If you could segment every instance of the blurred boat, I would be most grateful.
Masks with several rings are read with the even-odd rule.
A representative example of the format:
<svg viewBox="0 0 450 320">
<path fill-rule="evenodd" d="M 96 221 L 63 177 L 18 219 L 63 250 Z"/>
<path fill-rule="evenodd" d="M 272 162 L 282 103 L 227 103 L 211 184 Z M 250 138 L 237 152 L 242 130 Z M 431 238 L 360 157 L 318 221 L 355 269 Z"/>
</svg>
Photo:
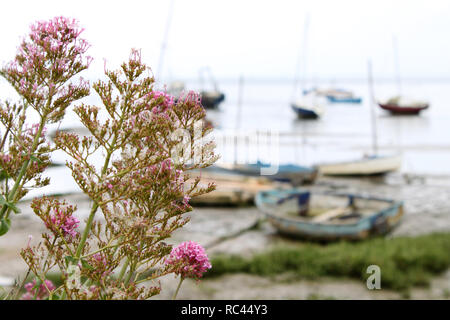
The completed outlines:
<svg viewBox="0 0 450 320">
<path fill-rule="evenodd" d="M 323 110 L 319 106 L 311 105 L 306 104 L 301 101 L 296 101 L 291 104 L 291 107 L 300 119 L 318 119 L 323 114 Z"/>
<path fill-rule="evenodd" d="M 380 102 L 378 103 L 381 108 L 390 112 L 394 114 L 417 115 L 423 110 L 427 109 L 429 107 L 429 103 L 424 101 L 419 101 L 411 99 L 406 98 L 401 96 L 396 96 L 391 98 L 384 102 Z"/>
<path fill-rule="evenodd" d="M 213 76 L 211 71 L 209 67 L 202 67 L 199 72 L 200 76 L 200 80 L 202 88 L 204 88 L 204 83 L 203 72 L 207 72 L 209 76 L 211 82 L 213 86 L 213 90 L 208 90 L 202 89 L 200 92 L 201 98 L 201 102 L 204 108 L 211 109 L 217 108 L 221 102 L 225 101 L 225 94 L 219 91 L 217 83 Z"/>
<path fill-rule="evenodd" d="M 256 205 L 266 216 L 269 222 L 283 235 L 314 240 L 360 240 L 372 236 L 386 234 L 399 223 L 403 214 L 403 203 L 392 200 L 352 194 L 331 194 L 311 193 L 307 190 L 295 189 L 288 190 L 273 190 L 259 192 L 255 199 Z"/>
<path fill-rule="evenodd" d="M 292 110 L 296 113 L 299 119 L 317 119 L 321 117 L 323 113 L 323 108 L 318 102 L 317 96 L 314 92 L 308 93 L 303 93 L 299 99 L 294 99 L 297 95 L 297 86 L 300 80 L 300 67 L 303 59 L 304 75 L 303 73 L 302 87 L 306 86 L 305 85 L 306 79 L 306 54 L 307 38 L 309 23 L 309 15 L 305 15 L 305 22 L 303 39 L 303 43 L 299 50 L 295 77 L 294 78 L 294 82 L 292 99 L 291 106 Z"/>
<path fill-rule="evenodd" d="M 401 167 L 402 159 L 400 155 L 386 156 L 376 156 L 367 156 L 361 159 L 350 161 L 317 165 L 320 174 L 327 175 L 337 175 L 335 176 L 344 175 L 350 176 L 369 175 L 375 175 L 384 174 L 389 172 L 398 170 Z"/>
<path fill-rule="evenodd" d="M 201 104 L 202 104 L 204 108 L 211 109 L 217 108 L 220 103 L 224 101 L 225 97 L 226 96 L 222 93 L 218 91 L 202 91 L 200 92 L 201 98 Z"/>
<path fill-rule="evenodd" d="M 189 202 L 194 205 L 213 206 L 233 206 L 252 205 L 254 202 L 255 195 L 260 191 L 273 189 L 277 184 L 267 178 L 257 177 L 245 176 L 212 170 L 208 171 L 204 169 L 200 171 L 193 171 L 191 175 L 192 177 L 201 176 L 201 181 L 198 187 L 206 187 L 210 183 L 214 183 L 217 189 L 209 193 L 193 197 Z"/>
<path fill-rule="evenodd" d="M 362 98 L 360 97 L 356 97 L 352 92 L 341 89 L 338 89 L 333 92 L 326 95 L 326 97 L 330 103 L 347 103 L 358 104 L 362 102 Z"/>
<path fill-rule="evenodd" d="M 419 101 L 414 99 L 408 98 L 402 95 L 402 82 L 400 72 L 399 57 L 398 42 L 396 37 L 394 35 L 393 39 L 394 55 L 394 64 L 396 68 L 396 75 L 398 90 L 397 88 L 398 94 L 397 95 L 387 100 L 388 101 L 378 102 L 378 104 L 381 108 L 390 112 L 393 114 L 404 115 L 418 115 L 422 111 L 429 108 L 429 103 L 425 101 Z"/>
<path fill-rule="evenodd" d="M 358 104 L 362 102 L 362 97 L 356 97 L 353 92 L 343 89 L 332 89 L 334 88 L 326 89 L 322 89 L 312 88 L 314 89 L 304 90 L 304 94 L 309 94 L 313 93 L 320 97 L 324 97 L 331 103 L 347 103 Z"/>
<path fill-rule="evenodd" d="M 292 110 L 296 113 L 298 118 L 303 119 L 318 119 L 323 115 L 324 111 L 323 107 L 319 103 L 316 94 L 308 94 L 297 100 L 292 103 L 291 106 Z"/>
<path fill-rule="evenodd" d="M 277 167 L 278 171 L 272 175 L 264 175 L 263 177 L 273 180 L 283 182 L 288 182 L 295 186 L 307 183 L 313 183 L 317 176 L 318 170 L 315 168 L 302 166 L 291 164 L 282 164 Z M 271 165 L 258 161 L 254 164 L 247 164 L 243 165 L 239 164 L 234 164 L 226 165 L 228 164 L 216 165 L 208 168 L 213 168 L 215 167 L 219 170 L 251 176 L 261 176 L 262 168 L 269 168 Z"/>
</svg>

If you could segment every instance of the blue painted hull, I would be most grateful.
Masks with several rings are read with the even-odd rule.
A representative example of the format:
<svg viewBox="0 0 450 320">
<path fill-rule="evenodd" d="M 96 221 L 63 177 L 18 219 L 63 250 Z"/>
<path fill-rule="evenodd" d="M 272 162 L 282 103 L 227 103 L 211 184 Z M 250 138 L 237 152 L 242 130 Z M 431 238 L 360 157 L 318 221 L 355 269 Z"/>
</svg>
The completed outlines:
<svg viewBox="0 0 450 320">
<path fill-rule="evenodd" d="M 266 178 L 277 181 L 285 182 L 289 182 L 295 185 L 299 185 L 305 183 L 310 183 L 314 182 L 317 176 L 318 172 L 318 168 L 307 167 L 291 164 L 282 164 L 277 167 L 278 171 L 272 175 L 265 175 Z M 233 171 L 237 173 L 248 175 L 257 176 L 261 176 L 261 169 L 270 167 L 269 164 L 258 161 L 256 164 L 249 164 L 236 167 Z"/>
<path fill-rule="evenodd" d="M 305 238 L 315 240 L 339 240 L 343 239 L 354 240 L 359 240 L 367 238 L 374 235 L 380 235 L 385 234 L 394 228 L 399 222 L 403 214 L 403 203 L 385 199 L 370 198 L 356 195 L 335 195 L 338 197 L 348 197 L 349 201 L 374 200 L 386 204 L 384 209 L 363 216 L 355 222 L 347 223 L 312 222 L 305 219 L 292 218 L 288 216 L 284 216 L 277 212 L 277 205 L 285 199 L 291 197 L 296 197 L 305 192 L 298 189 L 290 190 L 276 190 L 266 191 L 258 193 L 255 199 L 256 204 L 260 210 L 264 212 L 270 223 L 282 234 L 293 237 Z M 299 208 L 302 205 L 299 200 Z"/>
<path fill-rule="evenodd" d="M 362 102 L 362 98 L 355 97 L 345 98 L 341 98 L 333 96 L 326 96 L 329 102 L 334 103 L 346 103 L 359 104 Z"/>
</svg>

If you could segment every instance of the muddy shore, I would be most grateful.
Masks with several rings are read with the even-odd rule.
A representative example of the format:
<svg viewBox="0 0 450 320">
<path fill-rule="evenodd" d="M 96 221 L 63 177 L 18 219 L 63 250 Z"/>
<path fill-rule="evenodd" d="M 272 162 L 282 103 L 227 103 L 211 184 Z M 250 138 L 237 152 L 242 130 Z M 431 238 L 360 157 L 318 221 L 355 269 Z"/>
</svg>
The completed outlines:
<svg viewBox="0 0 450 320">
<path fill-rule="evenodd" d="M 388 176 L 359 179 L 351 178 L 332 178 L 320 177 L 314 186 L 309 186 L 311 190 L 326 191 L 355 192 L 391 198 L 404 201 L 405 213 L 402 223 L 387 237 L 413 236 L 435 232 L 450 232 L 450 177 L 430 176 L 406 176 L 398 174 L 393 174 Z M 406 298 L 401 293 L 385 290 L 369 291 L 363 282 L 345 279 L 320 279 L 320 281 L 285 281 L 282 276 L 268 278 L 243 274 L 222 276 L 218 278 L 204 280 L 199 283 L 186 280 L 179 295 L 179 299 L 397 299 Z M 246 256 L 266 249 L 272 245 L 290 241 L 280 237 L 270 225 L 264 223 L 257 229 L 253 228 L 262 217 L 255 207 L 235 208 L 211 208 L 201 207 L 190 213 L 191 221 L 182 229 L 175 232 L 170 242 L 175 243 L 188 240 L 193 240 L 205 246 L 209 255 L 220 253 L 232 253 Z M 26 266 L 19 255 L 20 249 L 26 245 L 31 234 L 33 243 L 37 243 L 44 228 L 40 220 L 31 214 L 28 200 L 19 204 L 23 214 L 15 216 L 11 231 L 0 239 L 0 280 L 4 282 L 21 275 L 26 271 Z M 418 299 L 434 299 L 449 298 L 450 288 L 450 271 L 433 280 L 429 288 L 421 288 L 413 289 L 407 298 Z M 90 201 L 82 194 L 64 196 L 69 202 L 77 204 L 79 217 L 85 217 L 90 207 Z M 169 299 L 178 281 L 172 276 L 161 278 L 163 293 L 156 298 Z"/>
</svg>

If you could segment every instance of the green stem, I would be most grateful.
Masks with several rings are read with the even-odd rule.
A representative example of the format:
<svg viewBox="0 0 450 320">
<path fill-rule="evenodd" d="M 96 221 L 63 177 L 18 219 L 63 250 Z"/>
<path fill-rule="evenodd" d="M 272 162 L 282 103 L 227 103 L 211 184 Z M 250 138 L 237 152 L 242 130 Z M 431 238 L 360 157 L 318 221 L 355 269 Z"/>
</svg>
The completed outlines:
<svg viewBox="0 0 450 320">
<path fill-rule="evenodd" d="M 175 300 L 180 288 L 182 283 L 184 279 L 184 277 L 180 276 L 180 280 L 177 287 L 175 292 L 172 298 L 172 300 Z"/>
<path fill-rule="evenodd" d="M 128 284 L 135 270 L 135 266 L 133 263 L 130 267 L 129 273 L 128 274 L 125 280 L 124 279 L 124 284 Z"/>
<path fill-rule="evenodd" d="M 85 227 L 83 231 L 79 245 L 77 246 L 76 255 L 75 253 L 76 258 L 80 258 L 88 235 L 91 229 L 92 225 L 98 206 L 97 202 L 94 202 L 94 203 L 89 216 Z"/>
<path fill-rule="evenodd" d="M 94 203 L 87 221 L 85 229 L 83 231 L 80 242 L 77 248 L 76 254 L 76 258 L 80 258 L 81 254 L 89 233 L 97 210 L 99 206 L 97 201 L 94 200 Z M 108 151 L 101 173 L 101 178 L 103 178 L 106 173 L 113 151 L 114 152 L 116 141 L 117 141 L 118 133 L 116 133 L 113 138 L 113 140 Z M 123 122 L 124 116 L 121 117 L 120 124 L 124 123 Z"/>
<path fill-rule="evenodd" d="M 123 277 L 127 268 L 128 268 L 129 263 L 129 259 L 127 258 L 119 274 L 119 280 L 122 280 Z"/>
<path fill-rule="evenodd" d="M 14 205 L 15 203 L 18 189 L 21 184 L 21 181 L 23 177 L 28 169 L 31 159 L 29 159 L 23 164 L 13 187 L 7 197 L 9 201 L 13 200 Z M 35 136 L 30 151 L 30 155 L 32 155 L 37 147 L 41 135 L 46 121 L 46 117 L 42 117 L 40 123 L 38 131 Z M 3 204 L 0 214 L 0 219 L 2 219 L 7 212 L 9 208 L 8 206 L 4 205 Z"/>
</svg>

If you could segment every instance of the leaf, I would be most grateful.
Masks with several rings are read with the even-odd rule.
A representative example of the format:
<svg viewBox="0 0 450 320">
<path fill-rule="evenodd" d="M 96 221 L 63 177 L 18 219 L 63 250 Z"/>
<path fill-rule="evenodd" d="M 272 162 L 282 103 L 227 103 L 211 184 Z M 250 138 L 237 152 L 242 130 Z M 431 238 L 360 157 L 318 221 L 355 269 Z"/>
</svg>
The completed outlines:
<svg viewBox="0 0 450 320">
<path fill-rule="evenodd" d="M 0 236 L 4 235 L 5 234 L 9 231 L 11 224 L 11 220 L 8 218 L 4 218 L 0 220 Z"/>
<path fill-rule="evenodd" d="M 74 257 L 71 256 L 67 256 L 64 258 L 67 265 L 68 266 L 72 264 L 73 266 L 73 264 L 77 264 L 78 263 L 78 259 Z"/>
<path fill-rule="evenodd" d="M 18 208 L 16 206 L 14 203 L 7 201 L 3 195 L 0 195 L 0 205 L 4 206 L 5 205 L 11 209 L 12 210 L 17 214 L 21 212 L 22 211 Z"/>
<path fill-rule="evenodd" d="M 41 164 L 43 163 L 43 161 L 36 157 L 37 156 L 31 155 L 30 158 L 30 160 L 37 162 Z"/>
<path fill-rule="evenodd" d="M 81 263 L 83 267 L 89 270 L 94 270 L 94 269 L 86 260 L 82 259 L 81 258 Z"/>
<path fill-rule="evenodd" d="M 17 214 L 21 213 L 21 210 L 15 206 L 16 205 L 10 202 L 6 202 L 6 206 L 7 206 L 13 210 L 15 214 Z"/>
<path fill-rule="evenodd" d="M 58 295 L 54 293 L 49 296 L 49 300 L 61 300 L 61 297 Z"/>
</svg>

